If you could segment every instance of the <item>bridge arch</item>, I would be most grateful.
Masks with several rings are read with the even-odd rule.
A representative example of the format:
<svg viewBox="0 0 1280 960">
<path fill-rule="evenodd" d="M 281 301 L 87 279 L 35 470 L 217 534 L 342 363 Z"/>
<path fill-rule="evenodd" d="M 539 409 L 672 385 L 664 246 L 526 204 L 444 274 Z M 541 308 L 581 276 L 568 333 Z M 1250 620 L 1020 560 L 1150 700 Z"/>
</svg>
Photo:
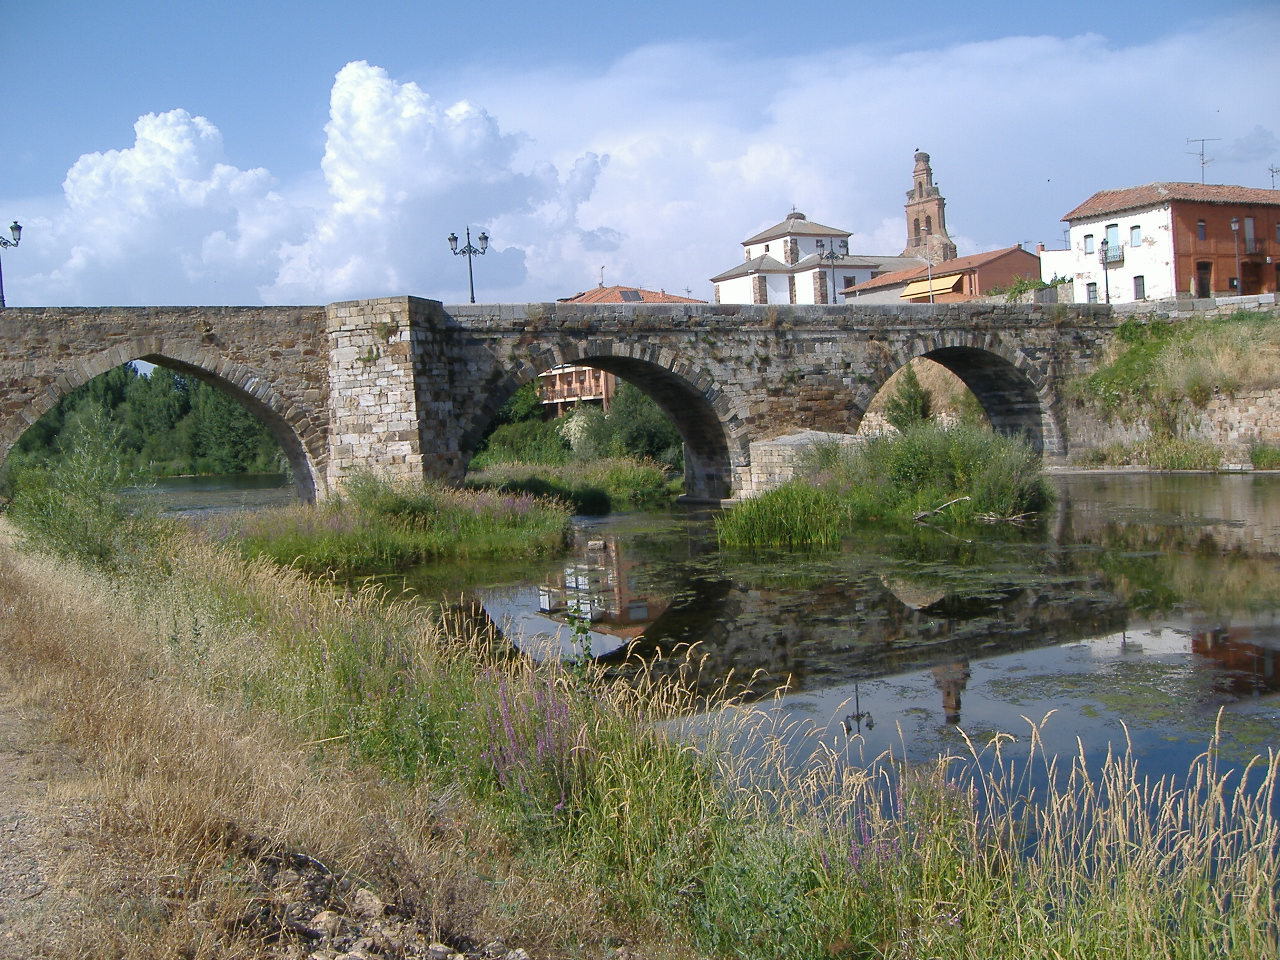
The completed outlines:
<svg viewBox="0 0 1280 960">
<path fill-rule="evenodd" d="M 672 350 L 641 343 L 568 341 L 555 343 L 517 366 L 485 399 L 462 433 L 463 454 L 469 459 L 501 405 L 515 390 L 555 367 L 563 365 L 593 366 L 631 383 L 651 399 L 671 421 L 684 441 L 684 489 L 687 500 L 718 502 L 731 496 L 735 488 L 734 477 L 745 469 L 747 449 L 744 430 L 708 372 L 678 358 Z"/>
<path fill-rule="evenodd" d="M 132 357 L 123 356 L 118 347 L 87 355 L 70 361 L 62 373 L 44 390 L 35 395 L 25 410 L 0 426 L 0 455 L 6 455 L 29 426 L 54 407 L 62 397 L 92 379 L 132 360 L 144 361 L 199 380 L 233 397 L 264 423 L 285 454 L 290 466 L 299 499 L 310 502 L 316 498 L 317 481 L 324 458 L 324 434 L 310 424 L 305 414 L 280 395 L 267 380 L 244 365 L 228 360 L 215 350 L 182 342 L 151 341 Z"/>
<path fill-rule="evenodd" d="M 981 331 L 949 330 L 922 337 L 896 350 L 889 350 L 874 383 L 868 384 L 857 404 L 862 411 L 892 374 L 917 357 L 936 362 L 958 377 L 974 395 L 996 431 L 1004 434 L 1025 436 L 1035 450 L 1045 456 L 1063 456 L 1066 451 L 1058 398 L 1051 381 L 1032 358 L 1020 349 L 1009 349 L 997 339 Z"/>
</svg>

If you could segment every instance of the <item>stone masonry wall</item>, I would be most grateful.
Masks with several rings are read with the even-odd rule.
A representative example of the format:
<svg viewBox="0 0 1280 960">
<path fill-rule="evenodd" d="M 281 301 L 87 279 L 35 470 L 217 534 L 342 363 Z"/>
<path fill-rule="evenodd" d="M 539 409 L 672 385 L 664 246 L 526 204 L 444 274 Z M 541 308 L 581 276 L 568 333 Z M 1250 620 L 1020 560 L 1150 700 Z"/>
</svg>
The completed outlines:
<svg viewBox="0 0 1280 960">
<path fill-rule="evenodd" d="M 938 360 L 969 382 L 1000 429 L 1025 431 L 1049 453 L 1065 453 L 1056 383 L 1062 378 L 1092 368 L 1095 352 L 1118 322 L 1108 307 L 987 304 L 828 306 L 694 304 L 582 305 L 555 303 L 445 306 L 424 298 L 393 297 L 312 307 L 227 307 L 12 309 L 0 313 L 0 454 L 65 392 L 123 362 L 137 358 L 165 364 L 226 388 L 269 424 L 288 454 L 303 496 L 323 496 L 354 471 L 457 480 L 500 405 L 516 388 L 559 363 L 584 362 L 637 383 L 677 422 L 686 441 L 686 488 L 693 497 L 712 499 L 750 494 L 765 475 L 752 469 L 753 445 L 802 431 L 853 434 L 877 389 L 904 363 L 922 354 Z"/>
<path fill-rule="evenodd" d="M 1249 464 L 1248 448 L 1255 443 L 1280 444 L 1280 390 L 1258 390 L 1232 395 L 1214 395 L 1203 410 L 1192 410 L 1183 415 L 1178 426 L 1180 436 L 1209 441 L 1222 448 L 1228 465 Z M 1256 296 L 1196 300 L 1184 299 L 1125 304 L 1115 308 L 1117 319 L 1132 319 L 1141 322 L 1162 322 L 1184 320 L 1192 316 L 1227 317 L 1242 310 L 1280 316 L 1274 293 Z M 1152 433 L 1150 425 L 1143 420 L 1128 423 L 1117 421 L 1106 422 L 1087 411 L 1073 406 L 1066 414 L 1072 456 L 1079 457 L 1091 450 L 1116 445 L 1131 445 L 1147 439 Z"/>
<path fill-rule="evenodd" d="M 323 335 L 325 311 L 320 307 L 189 307 L 11 308 L 0 310 L 0 459 L 28 427 L 71 390 L 121 364 L 138 359 L 165 366 L 206 381 L 234 395 L 266 423 L 290 460 L 299 494 L 307 499 L 315 494 L 313 477 L 323 471 L 327 440 L 328 357 Z"/>
<path fill-rule="evenodd" d="M 1233 396 L 1219 395 L 1213 396 L 1203 410 L 1193 411 L 1182 419 L 1179 425 L 1179 436 L 1209 441 L 1222 448 L 1228 464 L 1248 464 L 1248 448 L 1256 444 L 1280 445 L 1280 389 L 1245 392 Z M 1109 423 L 1078 409 L 1072 409 L 1067 420 L 1073 454 L 1079 456 L 1091 449 L 1099 449 L 1114 445 L 1131 445 L 1148 438 L 1153 431 L 1145 420 L 1128 423 L 1113 421 Z"/>
<path fill-rule="evenodd" d="M 412 324 L 407 298 L 383 298 L 330 305 L 327 309 L 330 440 L 325 489 L 331 491 L 339 487 L 343 478 L 362 471 L 390 478 L 420 479 L 424 472 L 416 394 Z"/>
</svg>

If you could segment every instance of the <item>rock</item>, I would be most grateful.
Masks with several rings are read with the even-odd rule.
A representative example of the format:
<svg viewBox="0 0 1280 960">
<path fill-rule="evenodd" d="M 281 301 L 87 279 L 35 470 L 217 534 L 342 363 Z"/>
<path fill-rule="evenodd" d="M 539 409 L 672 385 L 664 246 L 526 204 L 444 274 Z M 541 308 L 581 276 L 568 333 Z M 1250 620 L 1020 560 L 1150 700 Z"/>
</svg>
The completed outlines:
<svg viewBox="0 0 1280 960">
<path fill-rule="evenodd" d="M 384 903 L 371 891 L 366 888 L 359 888 L 352 899 L 352 905 L 356 915 L 368 919 L 374 919 L 382 917 L 386 908 Z"/>
<path fill-rule="evenodd" d="M 314 915 L 310 921 L 310 925 L 325 936 L 332 938 L 338 934 L 342 927 L 342 916 L 331 910 L 324 910 Z"/>
<path fill-rule="evenodd" d="M 454 951 L 449 947 L 442 943 L 436 942 L 431 944 L 427 947 L 426 956 L 429 960 L 448 960 L 453 955 Z"/>
</svg>

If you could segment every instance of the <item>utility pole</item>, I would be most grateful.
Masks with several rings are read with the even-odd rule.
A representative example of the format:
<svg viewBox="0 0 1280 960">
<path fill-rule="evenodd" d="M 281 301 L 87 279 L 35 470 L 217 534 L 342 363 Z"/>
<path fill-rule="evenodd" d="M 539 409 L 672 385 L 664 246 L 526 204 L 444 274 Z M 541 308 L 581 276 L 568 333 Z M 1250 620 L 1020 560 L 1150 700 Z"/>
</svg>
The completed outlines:
<svg viewBox="0 0 1280 960">
<path fill-rule="evenodd" d="M 1201 184 L 1203 185 L 1205 181 L 1205 167 L 1213 160 L 1205 158 L 1205 144 L 1208 142 L 1215 142 L 1222 138 L 1187 138 L 1186 142 L 1189 144 L 1194 143 L 1200 143 L 1200 148 L 1198 152 L 1191 152 L 1192 156 L 1199 155 L 1201 173 Z"/>
</svg>

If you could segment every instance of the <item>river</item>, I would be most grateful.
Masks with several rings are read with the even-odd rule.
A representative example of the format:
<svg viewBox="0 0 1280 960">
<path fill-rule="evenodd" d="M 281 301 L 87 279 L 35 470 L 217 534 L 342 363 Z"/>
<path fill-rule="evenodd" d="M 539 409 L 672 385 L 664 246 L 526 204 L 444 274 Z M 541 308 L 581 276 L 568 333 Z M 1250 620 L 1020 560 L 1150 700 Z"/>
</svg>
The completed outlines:
<svg viewBox="0 0 1280 960">
<path fill-rule="evenodd" d="M 888 750 L 913 761 L 968 749 L 1002 732 L 1026 740 L 1034 723 L 1049 751 L 1099 757 L 1130 742 L 1145 775 L 1183 774 L 1219 727 L 1222 756 L 1238 764 L 1280 742 L 1280 475 L 1086 474 L 1056 475 L 1057 502 L 1042 522 L 1023 528 L 993 525 L 966 541 L 926 527 L 893 536 L 867 533 L 851 538 L 838 554 L 731 553 L 717 549 L 709 513 L 697 510 L 577 520 L 570 555 L 546 563 L 417 569 L 393 579 L 432 598 L 475 595 L 504 634 L 532 657 L 576 654 L 569 614 L 590 618 L 590 653 L 618 674 L 634 669 L 628 650 L 673 670 L 693 644 L 708 690 L 731 676 L 745 697 L 770 703 L 782 724 L 870 758 Z M 233 490 L 205 481 L 221 509 L 292 497 L 278 487 Z M 200 505 L 202 494 L 165 481 L 157 489 L 187 511 Z M 776 702 L 764 699 L 783 683 L 787 690 Z"/>
</svg>

